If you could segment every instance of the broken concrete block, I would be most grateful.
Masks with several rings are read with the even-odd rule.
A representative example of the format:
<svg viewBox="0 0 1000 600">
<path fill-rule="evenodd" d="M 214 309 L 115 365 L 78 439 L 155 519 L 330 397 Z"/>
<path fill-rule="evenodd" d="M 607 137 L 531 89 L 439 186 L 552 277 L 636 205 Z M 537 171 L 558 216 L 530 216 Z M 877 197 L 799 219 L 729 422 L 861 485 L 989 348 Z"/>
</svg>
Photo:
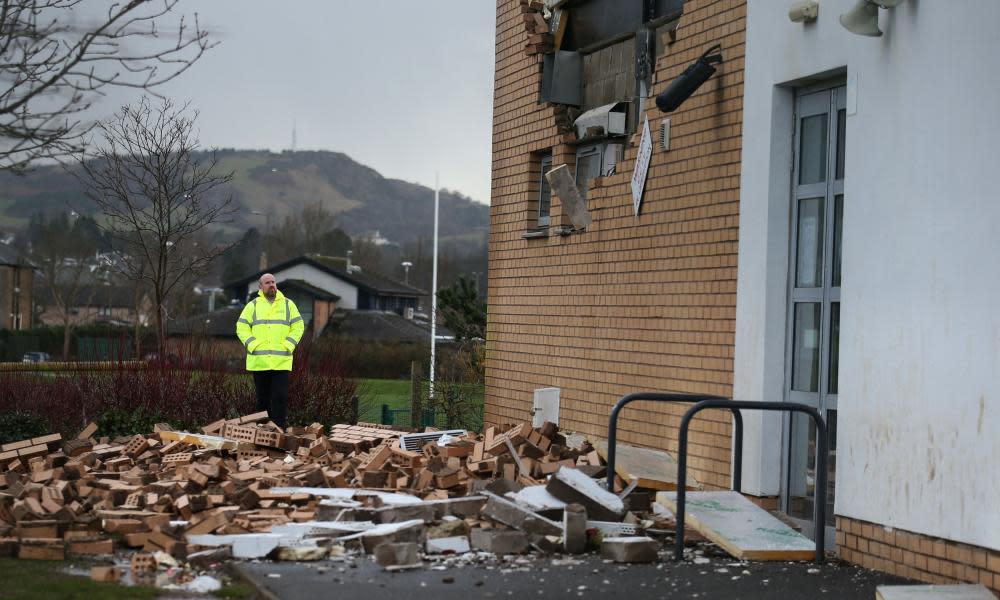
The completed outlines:
<svg viewBox="0 0 1000 600">
<path fill-rule="evenodd" d="M 660 545 L 656 540 L 648 537 L 608 537 L 603 539 L 601 546 L 601 553 L 603 558 L 622 563 L 655 562 L 658 558 L 658 552 Z"/>
<path fill-rule="evenodd" d="M 546 490 L 554 496 L 568 503 L 574 502 L 583 505 L 590 516 L 595 519 L 600 520 L 618 521 L 624 516 L 625 508 L 623 501 L 614 494 L 603 488 L 596 480 L 592 479 L 576 469 L 563 467 L 550 477 Z"/>
<path fill-rule="evenodd" d="M 533 547 L 540 552 L 547 554 L 554 554 L 564 552 L 564 545 L 563 538 L 558 536 L 535 536 L 530 542 Z"/>
<path fill-rule="evenodd" d="M 420 564 L 419 551 L 419 544 L 411 542 L 404 542 L 400 543 L 383 543 L 376 547 L 374 554 L 376 562 L 383 567 L 389 567 L 408 566 Z"/>
<path fill-rule="evenodd" d="M 557 498 L 547 491 L 544 485 L 524 487 L 520 492 L 510 494 L 508 497 L 517 504 L 529 509 L 537 512 L 552 511 L 561 511 L 566 508 L 567 503 Z"/>
<path fill-rule="evenodd" d="M 314 546 L 282 546 L 277 549 L 275 556 L 276 560 L 283 561 L 313 561 L 325 559 L 329 553 L 328 549 L 324 547 Z"/>
<path fill-rule="evenodd" d="M 222 562 L 232 558 L 232 551 L 230 547 L 226 546 L 219 547 L 188 554 L 186 560 L 192 566 L 198 568 L 206 568 L 213 564 Z"/>
<path fill-rule="evenodd" d="M 565 552 L 570 553 L 581 553 L 586 550 L 587 538 L 587 513 L 583 506 L 576 504 L 570 504 L 566 506 L 563 515 L 563 527 L 564 531 L 563 540 L 563 544 Z"/>
<path fill-rule="evenodd" d="M 471 544 L 473 548 L 496 554 L 518 554 L 526 552 L 529 547 L 529 540 L 524 532 L 511 530 L 479 529 L 473 529 L 470 538 Z"/>
<path fill-rule="evenodd" d="M 526 533 L 542 535 L 562 535 L 563 531 L 561 525 L 512 502 L 490 493 L 484 493 L 488 499 L 482 510 L 483 515 Z"/>
<path fill-rule="evenodd" d="M 470 528 L 467 522 L 463 520 L 458 519 L 450 521 L 446 521 L 438 525 L 431 527 L 427 530 L 427 535 L 428 539 L 434 539 L 461 536 L 466 537 L 470 534 Z"/>
<path fill-rule="evenodd" d="M 477 516 L 487 500 L 485 496 L 478 495 L 451 499 L 426 501 L 422 504 L 432 506 L 435 511 L 435 520 L 439 520 L 446 516 L 455 516 L 461 518 L 473 517 Z"/>
<path fill-rule="evenodd" d="M 453 537 L 444 537 L 428 539 L 425 544 L 426 553 L 435 554 L 453 553 L 462 554 L 470 551 L 470 545 L 468 537 L 464 536 L 455 536 Z"/>
<path fill-rule="evenodd" d="M 397 523 L 414 520 L 421 520 L 427 524 L 436 520 L 436 508 L 428 503 L 419 504 L 396 506 L 389 506 L 374 510 L 371 516 L 373 521 L 377 523 Z"/>
<path fill-rule="evenodd" d="M 379 525 L 361 534 L 362 543 L 365 552 L 371 554 L 379 546 L 385 543 L 399 543 L 410 542 L 418 544 L 422 542 L 425 534 L 425 526 L 423 520 L 413 520 L 400 523 L 385 524 Z"/>
</svg>

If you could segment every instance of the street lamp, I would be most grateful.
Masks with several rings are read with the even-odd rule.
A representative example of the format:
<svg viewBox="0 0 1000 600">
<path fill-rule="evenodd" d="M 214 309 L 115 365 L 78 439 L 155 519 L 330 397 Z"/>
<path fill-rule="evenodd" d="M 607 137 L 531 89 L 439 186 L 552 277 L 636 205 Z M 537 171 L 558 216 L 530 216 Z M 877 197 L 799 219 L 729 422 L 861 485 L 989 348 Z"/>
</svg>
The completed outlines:
<svg viewBox="0 0 1000 600">
<path fill-rule="evenodd" d="M 257 216 L 264 216 L 266 220 L 266 226 L 265 233 L 269 233 L 270 229 L 271 216 L 271 212 L 269 210 L 267 213 L 257 210 L 251 210 L 250 213 Z"/>
<path fill-rule="evenodd" d="M 408 285 L 408 274 L 410 267 L 414 264 L 410 261 L 404 261 L 400 264 L 404 269 L 404 283 Z"/>
</svg>

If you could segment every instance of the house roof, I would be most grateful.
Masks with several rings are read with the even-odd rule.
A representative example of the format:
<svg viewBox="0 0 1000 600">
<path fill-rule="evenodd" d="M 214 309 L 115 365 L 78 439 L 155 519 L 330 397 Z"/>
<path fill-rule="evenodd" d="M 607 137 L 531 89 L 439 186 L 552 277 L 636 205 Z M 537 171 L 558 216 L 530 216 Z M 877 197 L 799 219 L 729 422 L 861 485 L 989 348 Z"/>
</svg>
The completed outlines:
<svg viewBox="0 0 1000 600">
<path fill-rule="evenodd" d="M 86 283 L 81 285 L 77 291 L 74 299 L 70 306 L 77 307 L 102 307 L 135 309 L 135 302 L 134 289 L 122 286 L 105 286 L 99 283 L 90 284 Z M 50 286 L 38 286 L 36 302 L 45 307 L 53 302 Z"/>
<path fill-rule="evenodd" d="M 425 343 L 430 341 L 430 327 L 429 323 L 404 318 L 396 313 L 370 310 L 350 310 L 338 309 L 331 316 L 322 334 L 385 342 L 402 342 Z M 452 333 L 438 326 L 437 334 L 440 342 L 442 337 L 453 337 Z"/>
<path fill-rule="evenodd" d="M 205 313 L 188 318 L 168 322 L 165 326 L 166 333 L 171 336 L 201 334 L 217 337 L 235 337 L 237 319 L 242 312 L 243 306 L 232 306 L 208 313 Z"/>
<path fill-rule="evenodd" d="M 300 264 L 307 264 L 319 270 L 339 278 L 367 291 L 383 295 L 414 297 L 428 295 L 426 291 L 370 271 L 357 271 L 347 272 L 346 258 L 332 257 L 314 254 L 296 257 L 225 285 L 225 288 L 242 287 L 257 279 L 265 273 L 275 274 L 276 278 L 280 278 L 281 271 Z"/>
<path fill-rule="evenodd" d="M 323 300 L 336 301 L 340 299 L 340 296 L 326 291 L 301 279 L 288 279 L 277 282 L 284 293 L 291 289 L 300 291 L 315 298 Z"/>
<path fill-rule="evenodd" d="M 20 256 L 20 253 L 15 249 L 5 244 L 0 243 L 0 265 L 23 266 L 32 266 L 30 262 Z"/>
</svg>

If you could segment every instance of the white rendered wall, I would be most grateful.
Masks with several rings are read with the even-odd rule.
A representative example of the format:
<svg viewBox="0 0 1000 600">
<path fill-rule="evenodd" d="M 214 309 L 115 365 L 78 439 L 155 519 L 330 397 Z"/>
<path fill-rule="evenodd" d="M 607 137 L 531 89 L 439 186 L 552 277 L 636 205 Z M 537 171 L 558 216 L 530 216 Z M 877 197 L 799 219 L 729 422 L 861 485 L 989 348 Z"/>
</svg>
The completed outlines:
<svg viewBox="0 0 1000 600">
<path fill-rule="evenodd" d="M 340 297 L 336 304 L 337 308 L 350 309 L 357 309 L 358 294 L 357 287 L 341 279 L 319 270 L 308 264 L 300 263 L 289 268 L 273 273 L 280 289 L 282 281 L 294 279 L 302 280 L 325 291 L 336 295 Z M 258 282 L 252 280 L 247 287 L 247 295 L 256 293 L 259 288 Z"/>
<path fill-rule="evenodd" d="M 836 514 L 1000 550 L 1000 235 L 1000 40 L 1000 1 L 964 0 L 960 3 L 909 0 L 891 11 L 880 11 L 883 38 L 865 38 L 848 33 L 836 20 L 854 0 L 822 0 L 817 24 L 792 24 L 786 17 L 789 2 L 749 0 L 747 34 L 734 396 L 741 399 L 774 400 L 783 398 L 788 255 L 792 87 L 836 72 L 858 77 L 857 113 L 848 117 L 843 247 Z M 748 419 L 744 492 L 765 494 L 778 493 L 780 419 Z"/>
</svg>

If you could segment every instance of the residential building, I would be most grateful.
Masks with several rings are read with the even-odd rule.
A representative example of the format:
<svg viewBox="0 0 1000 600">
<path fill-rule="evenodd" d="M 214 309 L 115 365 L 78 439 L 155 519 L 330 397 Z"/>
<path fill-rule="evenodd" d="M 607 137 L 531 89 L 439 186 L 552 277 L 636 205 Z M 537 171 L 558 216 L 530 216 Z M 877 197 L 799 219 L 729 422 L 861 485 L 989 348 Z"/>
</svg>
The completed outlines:
<svg viewBox="0 0 1000 600">
<path fill-rule="evenodd" d="M 27 329 L 33 327 L 33 308 L 35 272 L 33 266 L 15 250 L 7 245 L 0 243 L 0 329 L 10 329 L 14 330 Z"/>
<path fill-rule="evenodd" d="M 153 309 L 152 303 L 147 294 L 141 294 L 137 299 L 135 287 L 118 285 L 105 285 L 98 280 L 94 282 L 79 286 L 68 308 L 69 314 L 63 315 L 64 308 L 54 302 L 50 290 L 44 288 L 39 291 L 37 303 L 38 319 L 41 324 L 48 326 L 60 326 L 65 324 L 67 315 L 70 323 L 74 325 L 95 324 L 115 325 L 122 326 L 133 325 L 137 322 L 148 325 Z"/>
<path fill-rule="evenodd" d="M 790 22 L 787 2 L 728 0 L 574 0 L 546 3 L 498 0 L 495 84 L 485 421 L 498 425 L 530 418 L 535 389 L 558 388 L 561 427 L 604 437 L 611 408 L 622 395 L 643 391 L 717 395 L 741 400 L 799 402 L 821 411 L 832 438 L 828 528 L 842 558 L 923 581 L 973 581 L 1000 591 L 1000 483 L 991 474 L 1000 458 L 995 432 L 1000 430 L 997 372 L 999 318 L 992 309 L 1000 279 L 977 267 L 1000 249 L 994 228 L 1000 214 L 989 185 L 992 141 L 1000 131 L 1000 119 L 981 104 L 1000 90 L 1000 38 L 993 32 L 1000 6 L 987 0 L 972 0 L 959 11 L 948 3 L 907 2 L 877 13 L 883 37 L 860 37 L 842 26 L 838 17 L 856 8 L 855 0 L 822 0 L 816 22 Z M 765 506 L 780 510 L 813 532 L 816 433 L 804 419 L 746 410 L 741 491 Z M 691 474 L 711 490 L 732 484 L 731 417 L 718 411 L 696 418 L 689 443 Z M 639 402 L 622 412 L 618 440 L 677 452 L 678 424 L 687 407 Z M 716 44 L 723 60 L 715 73 L 675 110 L 663 114 L 653 100 Z M 584 202 L 552 193 L 545 173 L 566 164 Z M 651 142 L 644 190 L 634 204 L 632 182 L 647 117 Z"/>
<path fill-rule="evenodd" d="M 354 310 L 374 310 L 395 312 L 404 316 L 410 314 L 417 307 L 419 297 L 426 295 L 425 291 L 372 272 L 365 271 L 356 265 L 352 265 L 349 258 L 332 257 L 312 254 L 301 256 L 267 268 L 224 286 L 232 299 L 247 300 L 258 293 L 258 278 L 266 272 L 273 274 L 281 291 L 295 301 L 308 325 L 313 319 L 313 330 L 317 335 L 323 330 L 334 308 Z"/>
</svg>

